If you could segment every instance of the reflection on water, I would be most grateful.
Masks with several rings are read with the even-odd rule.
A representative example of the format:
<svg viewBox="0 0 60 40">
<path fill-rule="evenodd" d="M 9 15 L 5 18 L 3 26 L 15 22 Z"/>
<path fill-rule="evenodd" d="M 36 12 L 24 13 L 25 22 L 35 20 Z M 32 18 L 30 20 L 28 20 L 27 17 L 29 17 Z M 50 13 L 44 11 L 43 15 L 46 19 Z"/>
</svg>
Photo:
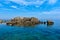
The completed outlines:
<svg viewBox="0 0 60 40">
<path fill-rule="evenodd" d="M 47 26 L 51 26 L 55 23 L 51 21 L 47 21 Z"/>
<path fill-rule="evenodd" d="M 14 26 L 10 26 L 4 25 L 5 24 L 0 25 L 0 40 L 60 40 L 60 29 L 56 28 L 57 26 L 56 25 L 58 24 L 55 24 L 56 22 L 53 24 L 55 25 L 51 24 L 52 25 L 54 26 L 47 26 L 46 24 L 40 24 L 33 27 L 30 27 L 26 26 L 28 27 L 23 26 L 19 27 Z M 49 23 L 48 25 L 50 25 Z M 60 28 L 60 27 L 59 26 L 59 28 Z"/>
</svg>

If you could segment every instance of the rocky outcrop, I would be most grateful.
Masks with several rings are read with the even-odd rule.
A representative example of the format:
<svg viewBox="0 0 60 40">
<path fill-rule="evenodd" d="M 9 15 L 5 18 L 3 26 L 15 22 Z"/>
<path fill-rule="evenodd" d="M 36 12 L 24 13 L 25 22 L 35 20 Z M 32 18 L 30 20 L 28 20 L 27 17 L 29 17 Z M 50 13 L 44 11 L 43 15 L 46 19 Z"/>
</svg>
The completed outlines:
<svg viewBox="0 0 60 40">
<path fill-rule="evenodd" d="M 54 22 L 50 20 L 47 21 L 47 26 L 50 26 L 54 24 Z"/>
<path fill-rule="evenodd" d="M 13 19 L 10 20 L 12 21 L 5 23 L 8 25 L 12 25 L 23 26 L 31 26 L 39 24 L 40 22 L 37 18 L 33 17 L 29 18 L 27 17 L 19 18 L 21 17 L 16 17 Z"/>
<path fill-rule="evenodd" d="M 5 24 L 13 26 L 15 25 L 16 26 L 33 26 L 39 24 L 46 24 L 48 26 L 53 25 L 55 23 L 52 21 L 48 20 L 45 22 L 43 22 L 34 17 L 29 18 L 27 17 L 21 17 L 23 18 L 19 17 L 16 17 L 10 20 L 10 21 Z"/>
<path fill-rule="evenodd" d="M 0 23 L 3 23 L 3 20 L 0 20 Z"/>
</svg>

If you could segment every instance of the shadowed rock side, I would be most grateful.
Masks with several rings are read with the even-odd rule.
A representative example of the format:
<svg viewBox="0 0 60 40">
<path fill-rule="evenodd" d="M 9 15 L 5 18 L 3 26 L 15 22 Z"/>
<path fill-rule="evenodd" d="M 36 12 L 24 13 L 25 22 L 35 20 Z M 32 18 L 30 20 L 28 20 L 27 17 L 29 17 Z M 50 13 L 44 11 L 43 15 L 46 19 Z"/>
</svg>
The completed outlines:
<svg viewBox="0 0 60 40">
<path fill-rule="evenodd" d="M 15 17 L 17 18 L 11 19 L 11 21 L 6 23 L 8 25 L 12 25 L 23 26 L 31 26 L 39 24 L 40 22 L 37 18 L 33 17 L 29 18 L 25 17 L 21 18 L 19 17 Z"/>
<path fill-rule="evenodd" d="M 16 17 L 10 20 L 10 21 L 5 24 L 13 26 L 15 25 L 16 26 L 33 26 L 39 24 L 43 24 L 52 25 L 54 23 L 52 21 L 42 22 L 39 20 L 37 19 L 39 18 L 32 17 L 30 18 L 26 17 L 20 18 L 22 17 Z"/>
<path fill-rule="evenodd" d="M 47 26 L 50 26 L 54 24 L 55 23 L 49 20 L 47 22 Z"/>
</svg>

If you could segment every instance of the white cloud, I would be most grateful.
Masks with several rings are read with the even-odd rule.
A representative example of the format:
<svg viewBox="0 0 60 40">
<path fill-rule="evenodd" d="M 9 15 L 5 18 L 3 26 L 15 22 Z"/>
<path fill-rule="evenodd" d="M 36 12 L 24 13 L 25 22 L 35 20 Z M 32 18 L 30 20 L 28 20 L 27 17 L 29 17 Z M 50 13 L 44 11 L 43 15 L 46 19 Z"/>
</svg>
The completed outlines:
<svg viewBox="0 0 60 40">
<path fill-rule="evenodd" d="M 24 0 L 9 0 L 15 2 L 19 4 L 28 5 L 34 4 L 35 5 L 41 5 L 47 0 L 40 0 L 32 1 L 28 2 Z"/>
<path fill-rule="evenodd" d="M 54 4 L 58 1 L 56 0 L 48 0 L 48 3 L 50 4 Z"/>
<path fill-rule="evenodd" d="M 38 0 L 32 1 L 34 0 L 29 1 L 29 2 L 25 0 L 9 0 L 15 2 L 19 4 L 28 5 L 34 4 L 35 5 L 41 5 L 46 1 L 48 1 L 48 4 L 54 4 L 58 1 L 56 0 Z"/>
<path fill-rule="evenodd" d="M 17 10 L 17 6 L 11 6 L 12 8 L 16 8 Z"/>
<path fill-rule="evenodd" d="M 37 15 L 41 16 L 41 18 L 44 18 L 47 19 L 45 18 L 50 19 L 60 19 L 60 10 L 59 12 L 60 9 L 59 8 L 49 11 L 42 12 Z"/>
<path fill-rule="evenodd" d="M 54 14 L 59 15 L 60 15 L 60 8 L 56 8 L 50 11 L 41 12 L 44 14 L 49 14 L 56 15 Z"/>
</svg>

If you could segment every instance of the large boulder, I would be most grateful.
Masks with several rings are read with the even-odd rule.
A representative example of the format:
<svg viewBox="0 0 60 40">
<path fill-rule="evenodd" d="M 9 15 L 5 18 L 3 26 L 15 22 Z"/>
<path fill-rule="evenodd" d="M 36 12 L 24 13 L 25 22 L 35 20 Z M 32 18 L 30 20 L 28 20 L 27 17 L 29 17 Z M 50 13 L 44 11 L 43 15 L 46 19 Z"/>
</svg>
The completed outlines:
<svg viewBox="0 0 60 40">
<path fill-rule="evenodd" d="M 31 21 L 31 18 L 24 17 L 23 19 L 24 23 L 26 21 Z"/>
<path fill-rule="evenodd" d="M 14 17 L 16 18 L 11 19 L 11 21 L 19 21 L 23 20 L 19 17 Z"/>
<path fill-rule="evenodd" d="M 24 26 L 27 25 L 25 26 L 30 26 L 31 24 L 31 22 L 30 21 L 26 21 L 25 23 L 24 21 Z"/>
<path fill-rule="evenodd" d="M 33 17 L 31 17 L 31 22 L 37 24 L 41 23 L 40 22 L 37 18 Z"/>
</svg>

